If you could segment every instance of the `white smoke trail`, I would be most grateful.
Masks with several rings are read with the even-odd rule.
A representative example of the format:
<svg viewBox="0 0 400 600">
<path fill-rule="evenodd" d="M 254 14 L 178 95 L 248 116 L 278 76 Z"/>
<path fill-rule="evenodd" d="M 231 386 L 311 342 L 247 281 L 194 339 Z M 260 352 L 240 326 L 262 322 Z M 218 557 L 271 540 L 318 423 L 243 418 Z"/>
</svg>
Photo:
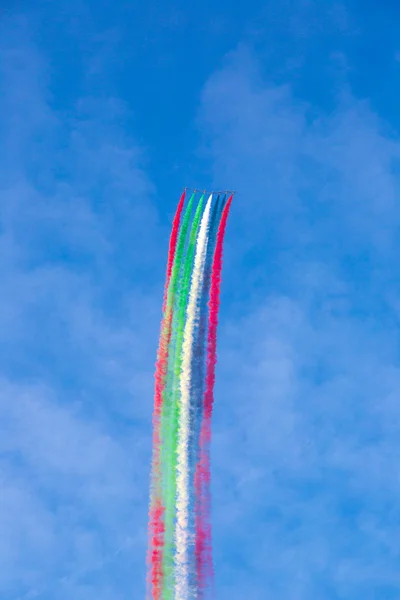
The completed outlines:
<svg viewBox="0 0 400 600">
<path fill-rule="evenodd" d="M 190 411 L 191 371 L 194 329 L 199 316 L 200 298 L 205 264 L 212 196 L 210 195 L 204 211 L 199 230 L 188 302 L 187 313 L 182 350 L 182 362 L 180 382 L 181 405 L 180 409 L 179 428 L 177 452 L 177 508 L 175 565 L 176 569 L 175 580 L 175 600 L 188 600 L 190 591 L 188 551 L 189 545 L 189 459 L 188 444 L 190 428 Z"/>
</svg>

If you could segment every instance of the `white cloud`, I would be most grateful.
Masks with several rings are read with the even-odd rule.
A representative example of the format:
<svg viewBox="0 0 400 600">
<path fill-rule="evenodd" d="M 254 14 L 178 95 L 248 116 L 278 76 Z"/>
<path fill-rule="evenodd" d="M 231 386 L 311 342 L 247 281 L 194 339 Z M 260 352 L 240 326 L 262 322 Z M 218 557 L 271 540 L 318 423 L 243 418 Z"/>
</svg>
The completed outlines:
<svg viewBox="0 0 400 600">
<path fill-rule="evenodd" d="M 57 112 L 48 90 L 49 66 L 29 38 L 29 27 L 24 19 L 9 18 L 3 23 L 0 49 L 2 90 L 1 109 L 8 118 L 3 125 L 1 148 L 0 267 L 3 291 L 0 300 L 0 381 L 2 514 L 0 595 L 21 600 L 37 598 L 120 598 L 131 588 L 133 575 L 136 594 L 144 590 L 152 386 L 159 303 L 153 296 L 154 284 L 159 279 L 157 242 L 168 236 L 160 227 L 152 198 L 155 189 L 144 171 L 145 162 L 140 147 L 124 133 L 125 107 L 114 99 L 85 98 L 78 102 L 73 117 Z"/>
<path fill-rule="evenodd" d="M 398 548 L 396 544 L 398 479 L 397 470 L 399 412 L 394 400 L 399 394 L 398 352 L 393 332 L 397 325 L 396 267 L 392 257 L 398 254 L 397 227 L 400 212 L 397 205 L 399 143 L 366 103 L 347 95 L 339 96 L 335 113 L 313 115 L 308 104 L 297 101 L 289 85 L 274 86 L 260 76 L 255 59 L 243 48 L 228 58 L 225 66 L 211 77 L 205 88 L 199 119 L 217 186 L 231 186 L 239 191 L 232 208 L 228 239 L 217 385 L 213 450 L 214 522 L 218 597 L 290 598 L 331 597 L 363 597 L 368 590 L 376 597 L 390 597 L 398 586 Z"/>
<path fill-rule="evenodd" d="M 252 227 L 255 240 L 262 245 L 265 232 L 265 219 L 269 220 L 280 235 L 290 236 L 288 243 L 321 243 L 321 236 L 331 236 L 333 245 L 335 235 L 351 236 L 357 244 L 373 242 L 383 249 L 392 243 L 399 217 L 396 199 L 399 185 L 397 176 L 400 146 L 387 125 L 374 114 L 366 101 L 357 100 L 348 93 L 339 95 L 335 113 L 327 114 L 294 97 L 290 85 L 284 84 L 278 86 L 263 80 L 256 60 L 245 46 L 230 56 L 223 68 L 215 73 L 205 86 L 199 119 L 204 138 L 204 150 L 213 163 L 215 186 L 228 185 L 237 190 L 236 205 L 233 215 L 239 215 L 243 228 Z"/>
<path fill-rule="evenodd" d="M 397 320 L 398 295 L 391 271 L 397 248 L 398 147 L 369 106 L 350 96 L 339 98 L 336 114 L 315 114 L 305 102 L 298 102 L 290 86 L 265 83 L 252 56 L 242 49 L 210 80 L 204 92 L 200 121 L 218 189 L 227 185 L 238 189 L 228 230 L 213 449 L 214 516 L 219 598 L 265 598 L 266 591 L 276 598 L 360 597 L 398 586 L 397 512 L 398 398 L 397 342 L 392 334 Z M 144 587 L 145 538 L 150 437 L 149 407 L 160 294 L 152 295 L 160 228 L 141 149 L 123 131 L 125 108 L 114 99 L 85 98 L 77 104 L 74 116 L 57 113 L 48 90 L 49 67 L 30 41 L 25 22 L 6 20 L 1 37 L 3 90 L 1 109 L 8 117 L 1 135 L 0 270 L 3 281 L 0 308 L 2 497 L 1 593 L 7 597 L 82 600 L 126 597 L 126 589 L 140 596 Z M 367 268 L 352 269 L 352 262 L 367 256 Z"/>
</svg>

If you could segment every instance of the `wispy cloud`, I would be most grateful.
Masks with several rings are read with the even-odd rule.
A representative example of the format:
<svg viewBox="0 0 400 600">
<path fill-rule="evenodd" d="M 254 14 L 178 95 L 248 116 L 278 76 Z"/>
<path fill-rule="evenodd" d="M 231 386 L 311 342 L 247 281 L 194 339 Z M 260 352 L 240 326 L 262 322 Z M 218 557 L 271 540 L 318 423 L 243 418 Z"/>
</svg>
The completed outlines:
<svg viewBox="0 0 400 600">
<path fill-rule="evenodd" d="M 214 511 L 219 597 L 239 598 L 248 593 L 255 598 L 365 597 L 394 598 L 398 589 L 396 531 L 398 412 L 393 402 L 399 391 L 398 355 L 394 332 L 397 325 L 395 265 L 399 211 L 396 199 L 398 187 L 397 166 L 400 146 L 386 125 L 369 106 L 346 91 L 337 95 L 335 112 L 325 112 L 296 97 L 290 84 L 274 85 L 261 75 L 256 58 L 244 47 L 229 57 L 224 67 L 213 75 L 205 87 L 199 120 L 204 132 L 205 149 L 211 161 L 217 186 L 228 180 L 238 191 L 228 237 L 225 291 L 231 317 L 223 314 L 214 445 Z"/>
<path fill-rule="evenodd" d="M 300 2 L 287 21 L 290 34 L 266 27 L 264 14 L 251 30 L 258 50 L 240 46 L 210 78 L 203 91 L 199 120 L 206 154 L 217 186 L 238 189 L 227 231 L 213 444 L 214 528 L 218 598 L 342 599 L 398 598 L 398 479 L 396 468 L 399 451 L 398 290 L 398 139 L 371 104 L 351 92 L 344 46 L 324 45 L 332 23 L 344 34 L 358 29 L 341 4 L 321 21 L 318 9 Z M 112 599 L 143 596 L 152 384 L 163 271 L 160 246 L 167 247 L 167 231 L 159 224 L 157 208 L 165 210 L 147 173 L 146 154 L 127 132 L 131 117 L 126 105 L 108 93 L 103 66 L 113 64 L 120 39 L 119 12 L 98 32 L 94 13 L 80 1 L 85 20 L 78 23 L 71 12 L 64 21 L 75 35 L 84 21 L 85 74 L 67 75 L 57 91 L 52 84 L 57 73 L 28 19 L 4 17 L 0 27 L 1 140 L 0 145 L 0 353 L 1 477 L 0 596 L 21 600 Z M 271 78 L 267 75 L 278 53 L 285 58 Z M 288 16 L 279 4 L 279 24 Z M 152 36 L 154 20 L 150 14 L 147 24 Z M 67 102 L 60 102 L 60 93 L 69 94 Z M 323 70 L 320 57 L 329 62 Z"/>
<path fill-rule="evenodd" d="M 48 85 L 49 65 L 30 38 L 26 20 L 9 18 L 2 24 L 1 61 L 3 128 L 1 150 L 0 266 L 3 293 L 0 301 L 1 381 L 0 387 L 1 437 L 1 596 L 26 600 L 33 598 L 122 598 L 134 580 L 135 595 L 144 590 L 145 537 L 150 456 L 152 376 L 159 304 L 153 296 L 154 283 L 158 281 L 157 241 L 168 233 L 161 228 L 153 201 L 154 187 L 144 171 L 142 149 L 124 133 L 125 107 L 113 98 L 84 98 L 77 103 L 73 116 L 62 114 L 53 103 Z"/>
</svg>

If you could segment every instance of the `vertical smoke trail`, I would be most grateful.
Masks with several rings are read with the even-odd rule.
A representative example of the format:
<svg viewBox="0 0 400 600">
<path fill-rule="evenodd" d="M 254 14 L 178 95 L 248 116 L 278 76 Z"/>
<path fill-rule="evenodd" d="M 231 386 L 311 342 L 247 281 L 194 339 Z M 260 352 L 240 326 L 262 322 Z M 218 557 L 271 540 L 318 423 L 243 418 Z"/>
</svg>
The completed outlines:
<svg viewBox="0 0 400 600">
<path fill-rule="evenodd" d="M 164 309 L 165 309 L 169 282 L 171 277 L 173 267 L 177 252 L 178 252 L 177 243 L 179 239 L 179 227 L 185 199 L 186 195 L 186 190 L 182 193 L 173 222 L 172 230 L 170 238 L 168 257 L 167 265 L 166 284 L 164 292 Z M 193 193 L 191 200 L 193 199 L 194 195 Z"/>
<path fill-rule="evenodd" d="M 199 438 L 203 409 L 203 400 L 205 388 L 206 344 L 208 320 L 208 309 L 207 304 L 209 293 L 211 277 L 211 271 L 216 238 L 220 217 L 226 196 L 221 200 L 219 194 L 212 209 L 204 270 L 203 283 L 201 293 L 198 325 L 195 329 L 193 337 L 193 346 L 191 372 L 192 382 L 192 387 L 190 403 L 190 418 L 191 424 L 189 438 L 189 471 L 191 482 L 194 482 L 197 462 L 199 458 Z M 196 514 L 198 505 L 195 486 L 191 484 L 190 489 L 189 529 L 191 538 L 195 540 Z M 197 579 L 196 556 L 194 550 L 190 556 L 190 584 L 193 589 L 197 589 Z"/>
<path fill-rule="evenodd" d="M 175 557 L 176 571 L 176 598 L 180 600 L 187 600 L 189 592 L 188 548 L 189 544 L 188 533 L 189 478 L 188 459 L 188 445 L 190 421 L 189 416 L 191 385 L 191 365 L 193 341 L 193 332 L 198 318 L 199 304 L 207 245 L 209 223 L 212 195 L 210 195 L 201 222 L 196 248 L 196 252 L 189 298 L 182 350 L 182 365 L 180 383 L 180 390 L 181 394 L 178 447 L 177 482 L 177 496 L 176 505 L 177 511 L 176 534 L 176 553 Z"/>
<path fill-rule="evenodd" d="M 191 446 L 191 461 L 197 464 L 198 454 L 198 444 L 203 412 L 203 404 L 205 388 L 206 356 L 206 347 L 208 328 L 208 303 L 210 288 L 212 267 L 218 228 L 223 208 L 225 204 L 226 194 L 221 200 L 219 195 L 215 203 L 210 220 L 210 226 L 208 239 L 201 299 L 199 321 L 195 336 L 193 355 L 192 374 L 193 386 L 191 407 L 193 410 L 193 418 L 195 427 L 193 429 L 193 443 Z"/>
<path fill-rule="evenodd" d="M 169 435 L 168 426 L 170 406 L 169 400 L 171 395 L 171 379 L 169 372 L 175 360 L 174 349 L 174 333 L 176 317 L 174 313 L 174 307 L 176 303 L 176 297 L 180 295 L 182 263 L 185 263 L 183 255 L 191 216 L 195 197 L 193 193 L 189 201 L 184 214 L 177 242 L 175 256 L 171 266 L 170 277 L 170 283 L 166 303 L 166 312 L 169 319 L 172 319 L 170 330 L 167 365 L 167 378 L 162 393 L 161 432 L 161 452 L 162 456 L 161 460 L 164 471 L 167 464 L 166 458 L 166 450 L 168 445 Z M 163 473 L 163 478 L 165 482 L 165 473 Z"/>
<path fill-rule="evenodd" d="M 149 565 L 148 578 L 148 593 L 151 593 L 154 600 L 160 600 L 162 577 L 162 563 L 161 565 L 163 538 L 163 508 L 161 499 L 160 446 L 160 422 L 162 398 L 162 391 L 165 380 L 168 340 L 170 328 L 170 319 L 164 315 L 162 320 L 155 379 L 155 392 L 153 418 L 153 450 L 151 484 L 151 500 L 149 514 L 149 546 L 148 561 Z M 164 292 L 164 308 L 167 297 L 172 265 L 174 258 L 181 215 L 185 198 L 185 191 L 181 197 L 174 219 L 170 239 L 168 256 L 166 280 Z"/>
<path fill-rule="evenodd" d="M 181 278 L 177 302 L 174 313 L 173 351 L 169 357 L 173 362 L 169 376 L 172 380 L 172 386 L 168 390 L 168 397 L 166 401 L 169 407 L 170 418 L 167 424 L 165 470 L 166 468 L 165 493 L 165 522 L 164 555 L 163 563 L 164 567 L 164 580 L 162 590 L 162 600 L 169 600 L 173 598 L 174 581 L 173 577 L 174 557 L 173 553 L 174 547 L 174 521 L 176 513 L 176 483 L 177 445 L 179 410 L 179 381 L 181 370 L 181 352 L 183 341 L 185 318 L 189 294 L 190 280 L 196 246 L 196 241 L 203 207 L 204 193 L 199 200 L 192 225 Z"/>
<path fill-rule="evenodd" d="M 209 323 L 207 347 L 207 362 L 206 389 L 204 397 L 204 412 L 200 438 L 200 455 L 196 475 L 196 487 L 199 500 L 199 513 L 197 517 L 197 525 L 196 550 L 198 569 L 198 598 L 203 598 L 207 585 L 212 582 L 213 575 L 212 556 L 212 544 L 210 514 L 210 463 L 209 450 L 211 434 L 211 422 L 213 403 L 213 391 L 215 380 L 216 350 L 216 344 L 220 295 L 220 283 L 221 279 L 223 246 L 226 224 L 233 196 L 230 196 L 224 208 L 218 232 L 213 264 L 209 306 Z"/>
<path fill-rule="evenodd" d="M 180 600 L 201 599 L 208 583 L 212 580 L 210 505 L 210 476 L 209 453 L 216 355 L 216 336 L 218 316 L 223 239 L 231 198 L 224 208 L 225 199 L 218 198 L 214 205 L 210 196 L 204 210 L 204 195 L 200 198 L 191 226 L 190 222 L 195 198 L 193 193 L 183 214 L 184 197 L 183 193 L 178 205 L 170 238 L 163 306 L 163 313 L 156 367 L 153 421 L 153 448 L 149 518 L 148 580 L 147 597 L 152 600 Z"/>
</svg>

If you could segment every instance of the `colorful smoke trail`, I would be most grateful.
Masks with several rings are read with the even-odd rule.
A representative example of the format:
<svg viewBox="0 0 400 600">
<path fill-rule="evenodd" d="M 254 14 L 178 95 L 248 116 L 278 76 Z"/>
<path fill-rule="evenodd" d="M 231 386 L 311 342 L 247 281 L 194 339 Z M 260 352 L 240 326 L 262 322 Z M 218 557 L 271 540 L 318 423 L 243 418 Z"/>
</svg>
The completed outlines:
<svg viewBox="0 0 400 600">
<path fill-rule="evenodd" d="M 216 344 L 224 236 L 232 197 L 210 194 L 206 202 L 204 193 L 198 200 L 193 192 L 185 208 L 186 193 L 181 197 L 175 216 L 170 240 L 159 347 L 156 366 L 153 423 L 153 449 L 149 519 L 149 537 L 147 598 L 153 600 L 186 600 L 203 599 L 213 583 L 212 546 L 210 508 L 210 456 L 211 424 L 216 357 Z"/>
</svg>

